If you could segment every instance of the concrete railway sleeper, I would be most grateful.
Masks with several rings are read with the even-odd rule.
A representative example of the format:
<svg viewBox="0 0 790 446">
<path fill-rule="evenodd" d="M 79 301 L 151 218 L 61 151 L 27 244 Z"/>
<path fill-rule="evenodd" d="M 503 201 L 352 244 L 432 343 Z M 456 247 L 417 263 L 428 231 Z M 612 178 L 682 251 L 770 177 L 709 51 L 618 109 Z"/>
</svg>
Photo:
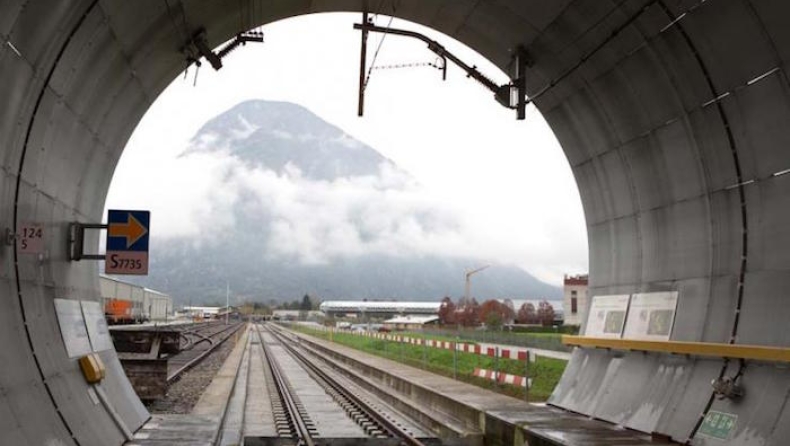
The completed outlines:
<svg viewBox="0 0 790 446">
<path fill-rule="evenodd" d="M 257 325 L 256 326 L 256 333 L 260 340 L 268 367 L 264 368 L 271 374 L 273 386 L 277 395 L 272 401 L 280 401 L 279 406 L 283 415 L 289 429 L 289 437 L 297 439 L 299 445 L 312 446 L 316 445 L 313 438 L 318 436 L 315 427 L 289 383 L 280 366 L 261 335 Z M 281 423 L 280 426 L 286 426 Z M 278 431 L 281 429 L 278 425 Z"/>
<path fill-rule="evenodd" d="M 281 333 L 276 332 L 267 325 L 252 325 L 244 354 L 236 374 L 233 391 L 229 398 L 221 421 L 222 431 L 215 444 L 222 445 L 233 444 L 279 446 L 355 446 L 359 445 L 394 446 L 400 445 L 423 446 L 423 440 L 437 445 L 437 440 L 418 424 L 358 388 L 341 376 L 328 372 L 317 363 L 318 358 L 309 357 L 298 348 L 298 344 Z M 269 397 L 266 406 L 270 406 L 270 420 L 259 420 L 239 407 L 250 407 L 249 398 L 260 398 L 260 395 L 249 394 L 252 390 L 250 383 L 254 378 L 266 382 L 265 390 L 258 388 Z M 266 435 L 248 434 L 255 423 L 266 425 L 270 421 Z"/>
<path fill-rule="evenodd" d="M 347 383 L 343 383 L 329 374 L 316 364 L 316 358 L 308 357 L 297 348 L 298 344 L 283 334 L 267 327 L 266 331 L 279 341 L 284 348 L 324 390 L 363 431 L 371 438 L 380 440 L 384 443 L 403 444 L 411 446 L 423 446 L 422 442 L 415 437 L 413 430 L 403 423 L 380 409 L 378 405 L 369 398 L 357 394 Z M 338 444 L 338 439 L 333 439 L 329 442 L 333 444 Z"/>
</svg>

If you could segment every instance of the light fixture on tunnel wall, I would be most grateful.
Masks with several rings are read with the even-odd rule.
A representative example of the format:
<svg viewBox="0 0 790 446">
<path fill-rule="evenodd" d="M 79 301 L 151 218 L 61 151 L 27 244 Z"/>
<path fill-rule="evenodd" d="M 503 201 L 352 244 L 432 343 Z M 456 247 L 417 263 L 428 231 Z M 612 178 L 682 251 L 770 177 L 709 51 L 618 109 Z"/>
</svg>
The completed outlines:
<svg viewBox="0 0 790 446">
<path fill-rule="evenodd" d="M 712 379 L 711 386 L 713 387 L 714 393 L 718 399 L 726 399 L 737 400 L 744 396 L 745 392 L 744 388 L 738 383 L 736 378 L 722 377 L 723 378 Z"/>
<path fill-rule="evenodd" d="M 393 28 L 389 25 L 385 27 L 375 25 L 368 18 L 368 13 L 364 12 L 362 23 L 353 24 L 354 29 L 362 31 L 358 115 L 363 117 L 364 107 L 364 94 L 368 79 L 365 73 L 367 38 L 369 32 L 377 32 L 385 35 L 390 34 L 418 39 L 426 43 L 429 49 L 445 62 L 442 66 L 446 80 L 446 72 L 447 60 L 451 61 L 465 72 L 467 76 L 473 78 L 494 93 L 495 100 L 503 106 L 517 111 L 517 120 L 524 120 L 526 115 L 526 105 L 531 101 L 527 98 L 525 76 L 526 68 L 533 64 L 527 52 L 522 46 L 518 46 L 513 57 L 516 69 L 510 83 L 502 85 L 498 84 L 478 70 L 476 66 L 468 65 L 436 41 L 414 31 Z"/>
<path fill-rule="evenodd" d="M 742 359 L 741 362 L 740 367 L 736 375 L 732 377 L 722 376 L 711 381 L 712 388 L 717 399 L 728 399 L 736 401 L 742 398 L 745 394 L 745 389 L 740 383 L 740 378 L 742 377 L 745 367 L 745 363 Z"/>
</svg>

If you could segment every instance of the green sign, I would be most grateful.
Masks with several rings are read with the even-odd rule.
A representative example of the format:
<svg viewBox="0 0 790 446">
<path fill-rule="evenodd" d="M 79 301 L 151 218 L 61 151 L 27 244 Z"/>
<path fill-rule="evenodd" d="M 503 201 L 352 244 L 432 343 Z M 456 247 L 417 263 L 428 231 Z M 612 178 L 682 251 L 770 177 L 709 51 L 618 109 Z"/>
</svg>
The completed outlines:
<svg viewBox="0 0 790 446">
<path fill-rule="evenodd" d="M 737 415 L 714 411 L 709 411 L 706 415 L 698 431 L 698 434 L 717 439 L 725 440 L 729 439 L 737 424 Z"/>
</svg>

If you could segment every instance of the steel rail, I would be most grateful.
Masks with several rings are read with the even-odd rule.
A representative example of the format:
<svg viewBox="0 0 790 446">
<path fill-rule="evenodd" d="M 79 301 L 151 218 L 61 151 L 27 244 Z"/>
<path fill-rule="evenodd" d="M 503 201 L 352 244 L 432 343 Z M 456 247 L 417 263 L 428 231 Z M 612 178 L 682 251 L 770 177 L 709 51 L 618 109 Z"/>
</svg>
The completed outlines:
<svg viewBox="0 0 790 446">
<path fill-rule="evenodd" d="M 275 359 L 263 339 L 256 324 L 256 330 L 258 333 L 265 357 L 274 378 L 278 393 L 282 402 L 294 427 L 300 443 L 306 446 L 316 446 L 307 426 L 304 421 L 282 370 L 279 364 Z"/>
<path fill-rule="evenodd" d="M 232 330 L 221 338 L 220 340 L 212 345 L 207 349 L 202 351 L 199 355 L 189 361 L 167 377 L 167 383 L 169 385 L 176 381 L 182 374 L 195 366 L 237 332 L 246 324 L 243 323 L 239 323 L 228 328 L 215 333 L 216 336 L 227 331 Z M 172 358 L 177 358 L 177 355 Z"/>
<path fill-rule="evenodd" d="M 199 341 L 195 342 L 190 341 L 191 346 L 194 346 L 199 344 L 203 342 L 207 342 L 210 344 L 208 345 L 213 345 L 213 341 L 214 342 L 211 338 L 204 335 L 196 331 L 187 331 L 182 333 L 185 335 L 189 335 L 194 336 L 201 339 Z M 217 333 L 221 333 L 225 330 L 222 330 Z"/>
<path fill-rule="evenodd" d="M 424 444 L 404 430 L 393 421 L 387 418 L 371 406 L 349 390 L 336 380 L 317 366 L 304 355 L 291 345 L 283 341 L 288 338 L 277 330 L 273 330 L 267 327 L 267 330 L 280 340 L 283 346 L 307 369 L 308 369 L 321 379 L 327 385 L 345 398 L 352 402 L 362 409 L 368 417 L 377 423 L 386 430 L 393 437 L 399 438 L 407 444 L 411 446 L 425 446 Z M 289 339 L 288 342 L 294 342 Z"/>
</svg>

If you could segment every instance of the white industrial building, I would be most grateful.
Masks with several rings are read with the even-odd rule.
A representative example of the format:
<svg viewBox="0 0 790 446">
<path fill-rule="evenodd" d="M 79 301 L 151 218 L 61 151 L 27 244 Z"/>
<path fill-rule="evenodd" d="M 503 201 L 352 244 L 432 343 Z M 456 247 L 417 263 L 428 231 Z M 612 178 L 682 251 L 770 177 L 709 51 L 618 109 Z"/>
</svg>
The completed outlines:
<svg viewBox="0 0 790 446">
<path fill-rule="evenodd" d="M 426 325 L 437 324 L 439 320 L 439 316 L 432 316 L 422 315 L 418 316 L 412 315 L 407 315 L 405 316 L 399 316 L 383 321 L 383 326 L 388 329 L 393 330 L 421 330 Z"/>
<path fill-rule="evenodd" d="M 219 316 L 221 311 L 223 315 L 226 308 L 227 307 L 189 306 L 184 306 L 182 312 L 192 318 L 205 318 L 203 319 L 215 318 Z"/>
<path fill-rule="evenodd" d="M 277 320 L 299 320 L 303 317 L 307 319 L 316 319 L 325 315 L 321 311 L 317 311 L 309 310 L 311 311 L 293 310 L 274 310 L 272 315 L 272 319 Z"/>
<path fill-rule="evenodd" d="M 588 275 L 585 274 L 571 276 L 567 274 L 564 278 L 564 308 L 566 309 L 564 323 L 566 325 L 581 325 L 586 318 L 586 314 L 588 307 Z"/>
<path fill-rule="evenodd" d="M 321 304 L 319 309 L 327 315 L 338 316 L 344 315 L 369 316 L 383 316 L 404 315 L 408 314 L 413 315 L 437 315 L 442 302 L 388 301 L 326 301 Z"/>
<path fill-rule="evenodd" d="M 165 321 L 172 317 L 173 309 L 172 299 L 169 295 L 137 285 L 104 275 L 100 275 L 100 293 L 102 298 L 105 314 L 108 318 L 123 319 L 115 321 L 124 323 L 150 321 Z M 114 314 L 121 309 L 125 314 Z M 120 305 L 123 301 L 127 304 Z"/>
</svg>

